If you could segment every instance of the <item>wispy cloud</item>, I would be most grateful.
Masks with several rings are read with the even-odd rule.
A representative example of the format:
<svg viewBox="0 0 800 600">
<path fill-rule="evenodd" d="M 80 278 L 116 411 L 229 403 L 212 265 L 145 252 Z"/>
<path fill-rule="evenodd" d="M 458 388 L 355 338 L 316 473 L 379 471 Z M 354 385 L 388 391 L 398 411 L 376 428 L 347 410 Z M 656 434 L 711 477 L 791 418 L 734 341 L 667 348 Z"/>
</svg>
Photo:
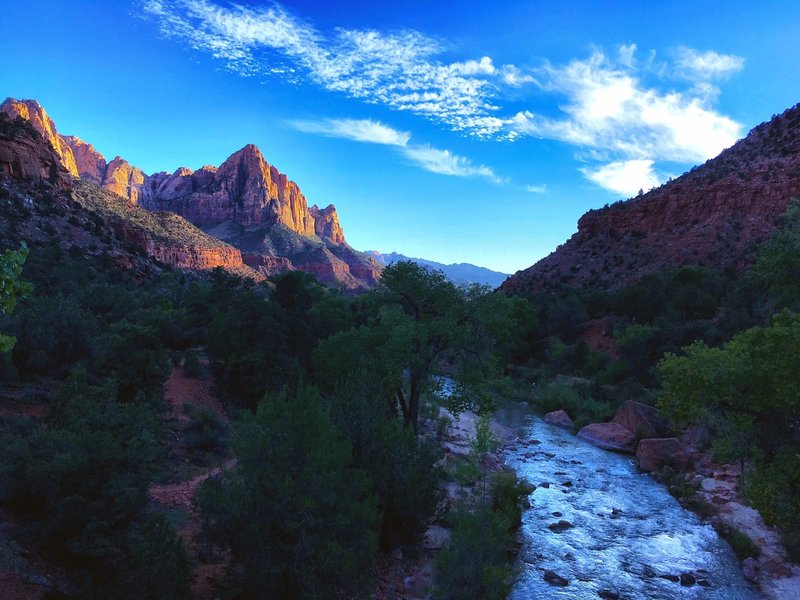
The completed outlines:
<svg viewBox="0 0 800 600">
<path fill-rule="evenodd" d="M 275 2 L 257 8 L 213 0 L 139 0 L 144 15 L 156 21 L 162 33 L 221 61 L 227 68 L 243 76 L 278 76 L 289 82 L 309 84 L 365 102 L 416 114 L 456 131 L 484 139 L 518 139 L 530 136 L 557 140 L 577 146 L 582 154 L 605 154 L 605 161 L 594 160 L 582 170 L 586 177 L 636 161 L 695 163 L 711 158 L 742 136 L 741 125 L 714 107 L 720 91 L 717 84 L 743 68 L 743 57 L 685 47 L 669 50 L 663 60 L 652 49 L 639 58 L 636 44 L 621 45 L 610 54 L 598 49 L 587 58 L 556 65 L 547 62 L 535 69 L 497 62 L 487 55 L 452 62 L 440 58 L 454 49 L 446 42 L 413 30 L 337 29 L 324 31 Z M 396 146 L 409 158 L 429 170 L 480 173 L 492 170 L 482 165 L 453 167 L 454 155 L 434 154 L 448 151 L 410 145 L 405 133 L 382 130 L 373 122 L 358 126 L 345 120 L 304 125 L 315 133 Z M 524 85 L 538 89 L 527 110 L 518 110 L 524 99 Z M 596 176 L 590 180 L 611 189 L 613 178 Z M 555 107 L 555 98 L 565 98 Z"/>
<path fill-rule="evenodd" d="M 411 145 L 403 148 L 402 153 L 415 164 L 430 172 L 446 175 L 461 177 L 482 177 L 497 183 L 504 183 L 503 179 L 499 178 L 492 169 L 484 165 L 475 165 L 470 159 L 456 155 L 447 150 L 436 149 L 427 145 Z"/>
<path fill-rule="evenodd" d="M 744 65 L 744 58 L 733 55 L 720 54 L 714 51 L 708 51 L 702 52 L 695 49 L 684 47 L 679 47 L 676 52 L 676 69 L 678 74 L 690 80 L 708 81 L 718 79 L 723 79 L 742 69 Z"/>
<path fill-rule="evenodd" d="M 438 149 L 428 145 L 410 144 L 411 134 L 397 130 L 380 122 L 367 119 L 324 119 L 315 121 L 309 120 L 297 120 L 288 122 L 291 126 L 300 131 L 362 142 L 395 146 L 401 154 L 415 165 L 427 171 L 443 175 L 461 177 L 482 177 L 496 183 L 505 183 L 504 179 L 498 177 L 490 167 L 483 165 L 476 165 L 468 158 L 457 155 L 448 150 Z"/>
<path fill-rule="evenodd" d="M 529 184 L 525 186 L 525 191 L 535 194 L 542 194 L 548 192 L 548 186 L 545 184 L 537 185 Z"/>
<path fill-rule="evenodd" d="M 406 146 L 411 136 L 408 132 L 399 131 L 380 122 L 369 119 L 326 119 L 321 121 L 303 120 L 297 120 L 290 122 L 291 126 L 300 131 L 310 133 L 362 142 L 381 144 L 395 146 Z"/>
<path fill-rule="evenodd" d="M 597 168 L 586 168 L 580 169 L 588 179 L 609 190 L 627 196 L 632 196 L 640 190 L 646 191 L 659 185 L 659 180 L 653 170 L 653 161 L 645 159 L 636 159 L 624 161 L 615 161 Z"/>
<path fill-rule="evenodd" d="M 490 57 L 451 63 L 436 60 L 444 49 L 439 41 L 412 30 L 392 32 L 339 29 L 327 35 L 277 4 L 261 8 L 250 8 L 239 5 L 221 5 L 210 0 L 143 0 L 142 6 L 144 13 L 158 20 L 162 34 L 181 40 L 192 48 L 224 61 L 228 68 L 242 75 L 279 74 L 291 80 L 309 80 L 329 90 L 343 93 L 366 102 L 383 104 L 397 110 L 412 112 L 476 136 L 493 136 L 503 128 L 504 120 L 495 115 L 500 108 L 493 101 L 503 86 L 518 87 L 534 81 L 533 77 L 514 65 L 495 65 Z"/>
</svg>

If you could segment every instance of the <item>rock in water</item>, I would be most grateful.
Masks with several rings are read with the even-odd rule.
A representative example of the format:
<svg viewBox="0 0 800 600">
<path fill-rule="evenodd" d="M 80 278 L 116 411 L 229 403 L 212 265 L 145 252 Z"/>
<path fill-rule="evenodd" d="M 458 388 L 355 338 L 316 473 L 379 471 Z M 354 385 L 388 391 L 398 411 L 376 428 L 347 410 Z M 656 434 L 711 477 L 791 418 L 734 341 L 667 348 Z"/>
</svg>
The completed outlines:
<svg viewBox="0 0 800 600">
<path fill-rule="evenodd" d="M 550 412 L 544 415 L 543 420 L 547 423 L 573 431 L 575 428 L 575 424 L 564 410 L 558 410 L 556 411 Z"/>
<path fill-rule="evenodd" d="M 629 453 L 633 454 L 635 447 L 636 441 L 634 434 L 624 427 L 615 423 L 596 423 L 585 426 L 578 432 L 577 437 L 603 449 Z"/>
<path fill-rule="evenodd" d="M 569 581 L 559 575 L 553 571 L 549 570 L 545 570 L 543 577 L 545 581 L 553 585 L 564 587 L 569 586 Z"/>
</svg>

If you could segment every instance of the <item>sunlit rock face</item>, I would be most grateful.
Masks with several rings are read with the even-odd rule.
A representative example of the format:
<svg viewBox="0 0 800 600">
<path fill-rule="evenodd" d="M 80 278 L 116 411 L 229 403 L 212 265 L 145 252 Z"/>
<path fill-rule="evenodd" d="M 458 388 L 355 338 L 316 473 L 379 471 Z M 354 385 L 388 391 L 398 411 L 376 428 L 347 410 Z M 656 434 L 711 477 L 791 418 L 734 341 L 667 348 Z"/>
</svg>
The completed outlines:
<svg viewBox="0 0 800 600">
<path fill-rule="evenodd" d="M 263 276 L 270 276 L 287 270 L 298 269 L 312 273 L 325 283 L 356 292 L 371 288 L 379 280 L 382 267 L 374 259 L 354 250 L 347 244 L 335 207 L 330 205 L 323 209 L 308 206 L 307 200 L 297 185 L 267 161 L 255 145 L 248 145 L 233 154 L 218 167 L 206 165 L 195 171 L 183 166 L 172 173 L 162 172 L 149 175 L 119 156 L 109 162 L 90 144 L 74 136 L 62 136 L 43 108 L 36 101 L 7 99 L 0 109 L 12 118 L 20 117 L 33 125 L 54 150 L 59 164 L 70 175 L 92 183 L 150 211 L 165 211 L 177 214 L 199 227 L 209 230 L 245 253 L 245 262 Z M 138 243 L 171 264 L 185 265 L 222 266 L 234 263 L 241 265 L 241 258 L 225 250 L 194 255 L 188 250 L 183 257 L 160 251 L 149 238 L 136 239 Z M 42 168 L 31 163 L 25 166 L 26 172 Z"/>
<path fill-rule="evenodd" d="M 61 163 L 68 173 L 73 176 L 78 176 L 78 169 L 71 149 L 68 144 L 64 142 L 59 134 L 53 121 L 39 103 L 34 100 L 19 100 L 8 98 L 0 106 L 0 112 L 7 114 L 11 120 L 20 117 L 29 122 L 53 148 L 58 156 Z"/>
<path fill-rule="evenodd" d="M 316 235 L 321 238 L 329 240 L 335 244 L 341 244 L 345 243 L 344 233 L 339 222 L 338 215 L 334 206 L 330 205 L 323 209 L 320 209 L 315 205 L 310 208 L 310 213 L 314 219 Z"/>
<path fill-rule="evenodd" d="M 552 254 L 525 270 L 518 272 L 503 284 L 503 289 L 517 293 L 536 292 L 558 285 L 612 288 L 632 283 L 648 273 L 664 268 L 688 264 L 703 265 L 719 269 L 743 269 L 752 260 L 754 246 L 770 234 L 792 197 L 800 197 L 800 104 L 752 130 L 748 136 L 706 163 L 642 196 L 586 213 L 578 222 L 578 231 Z"/>
</svg>

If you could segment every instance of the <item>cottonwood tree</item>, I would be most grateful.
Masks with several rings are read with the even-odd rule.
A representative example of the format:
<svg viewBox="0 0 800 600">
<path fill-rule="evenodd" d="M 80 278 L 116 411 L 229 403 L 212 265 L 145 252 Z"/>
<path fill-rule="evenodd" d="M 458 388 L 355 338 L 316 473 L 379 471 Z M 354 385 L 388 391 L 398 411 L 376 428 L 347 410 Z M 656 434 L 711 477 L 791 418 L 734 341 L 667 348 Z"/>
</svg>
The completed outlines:
<svg viewBox="0 0 800 600">
<path fill-rule="evenodd" d="M 412 262 L 402 261 L 385 268 L 379 286 L 368 295 L 364 302 L 366 317 L 360 327 L 336 334 L 321 343 L 315 354 L 317 380 L 333 381 L 359 368 L 368 369 L 391 393 L 392 408 L 402 416 L 404 425 L 417 432 L 422 394 L 436 383 L 434 375 L 444 371 L 453 376 L 456 384 L 451 400 L 456 410 L 487 405 L 486 383 L 496 371 L 493 351 L 497 340 L 509 334 L 513 301 L 482 287 L 461 288 L 446 279 L 442 272 L 428 269 Z"/>
</svg>

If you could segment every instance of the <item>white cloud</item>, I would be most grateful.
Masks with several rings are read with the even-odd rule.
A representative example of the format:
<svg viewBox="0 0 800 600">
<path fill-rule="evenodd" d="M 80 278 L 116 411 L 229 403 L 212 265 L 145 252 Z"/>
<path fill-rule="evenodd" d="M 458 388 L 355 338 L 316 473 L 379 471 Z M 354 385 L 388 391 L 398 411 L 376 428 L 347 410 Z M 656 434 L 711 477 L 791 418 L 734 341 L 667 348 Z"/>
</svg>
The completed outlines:
<svg viewBox="0 0 800 600">
<path fill-rule="evenodd" d="M 685 162 L 700 162 L 712 157 L 741 137 L 741 125 L 716 111 L 706 103 L 707 95 L 699 96 L 697 92 L 660 91 L 646 86 L 636 74 L 619 67 L 598 51 L 587 60 L 575 60 L 562 67 L 547 66 L 544 70 L 547 76 L 544 84 L 548 90 L 566 95 L 567 103 L 561 107 L 565 118 L 552 118 L 521 112 L 511 119 L 509 127 L 516 132 L 565 141 L 576 145 L 616 152 L 627 158 L 644 158 Z"/>
<path fill-rule="evenodd" d="M 525 186 L 525 190 L 530 193 L 538 194 L 542 194 L 548 192 L 548 186 L 545 184 L 539 185 L 535 185 L 529 184 Z"/>
<path fill-rule="evenodd" d="M 640 190 L 646 191 L 659 185 L 659 180 L 653 170 L 653 160 L 635 159 L 634 160 L 616 161 L 595 169 L 585 168 L 581 169 L 587 178 L 604 188 L 627 197 L 633 196 Z"/>
<path fill-rule="evenodd" d="M 410 133 L 397 130 L 380 122 L 369 119 L 327 119 L 320 121 L 298 120 L 290 123 L 295 129 L 307 133 L 313 133 L 356 141 L 396 146 L 405 146 L 411 137 Z"/>
<path fill-rule="evenodd" d="M 318 134 L 360 142 L 382 144 L 396 147 L 400 153 L 415 165 L 425 170 L 442 175 L 462 177 L 482 177 L 496 183 L 506 182 L 496 175 L 492 169 L 484 165 L 476 165 L 469 159 L 446 150 L 439 149 L 426 145 L 409 144 L 411 133 L 402 132 L 382 123 L 367 119 L 363 120 L 351 119 L 325 119 L 317 121 L 301 120 L 289 122 L 293 127 L 302 132 Z"/>
<path fill-rule="evenodd" d="M 518 87 L 534 81 L 533 77 L 512 64 L 496 66 L 490 57 L 447 64 L 435 59 L 443 51 L 439 42 L 416 31 L 387 32 L 339 29 L 326 35 L 277 4 L 262 8 L 249 8 L 239 5 L 223 6 L 210 0 L 147 0 L 141 3 L 144 13 L 156 19 L 163 35 L 181 40 L 192 48 L 224 61 L 228 68 L 242 75 L 278 74 L 297 82 L 309 80 L 326 89 L 339 92 L 366 102 L 383 104 L 397 110 L 409 111 L 444 124 L 455 130 L 482 137 L 495 136 L 506 122 L 493 115 L 500 109 L 493 101 L 502 86 Z"/>
<path fill-rule="evenodd" d="M 447 150 L 436 149 L 427 145 L 413 145 L 403 148 L 402 153 L 415 164 L 428 171 L 439 174 L 462 177 L 483 177 L 497 183 L 503 183 L 502 179 L 497 176 L 492 169 L 484 165 L 475 165 L 467 158 L 456 155 Z"/>
<path fill-rule="evenodd" d="M 725 78 L 742 69 L 745 62 L 744 58 L 734 55 L 720 54 L 714 51 L 701 52 L 695 49 L 684 47 L 679 47 L 676 52 L 676 69 L 678 74 L 690 80 L 706 81 Z"/>
</svg>

